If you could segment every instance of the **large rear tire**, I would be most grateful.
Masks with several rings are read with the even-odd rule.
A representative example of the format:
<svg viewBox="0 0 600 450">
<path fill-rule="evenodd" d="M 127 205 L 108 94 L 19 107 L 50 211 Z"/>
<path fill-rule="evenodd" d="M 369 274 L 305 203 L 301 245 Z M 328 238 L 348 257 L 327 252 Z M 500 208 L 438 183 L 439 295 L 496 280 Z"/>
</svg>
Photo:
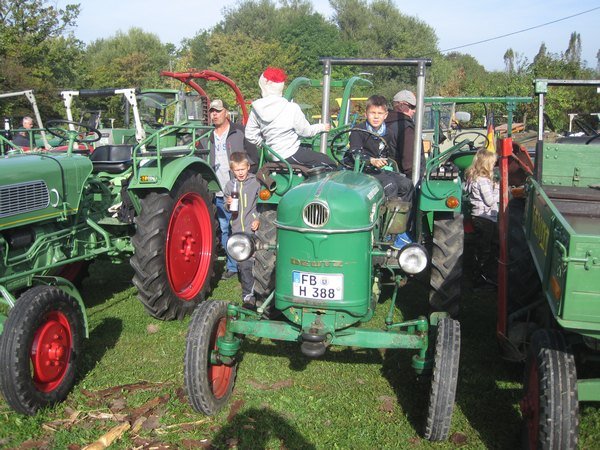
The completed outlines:
<svg viewBox="0 0 600 450">
<path fill-rule="evenodd" d="M 0 388 L 5 399 L 14 410 L 22 414 L 33 415 L 41 408 L 53 405 L 65 399 L 74 385 L 76 370 L 76 362 L 81 354 L 85 329 L 83 313 L 76 300 L 58 288 L 50 286 L 36 286 L 24 292 L 10 311 L 0 338 Z"/>
<path fill-rule="evenodd" d="M 432 248 L 430 285 L 431 287 L 429 301 L 431 308 L 435 311 L 447 312 L 452 317 L 457 317 L 459 312 L 459 303 L 461 292 L 461 282 L 463 270 L 462 265 L 462 259 L 464 247 L 464 239 L 463 216 L 459 214 L 435 212 Z"/>
<path fill-rule="evenodd" d="M 217 222 L 214 207 L 207 183 L 200 174 L 188 169 L 181 174 L 170 193 L 162 192 L 152 192 L 141 199 L 141 212 L 137 219 L 137 230 L 132 240 L 135 252 L 130 261 L 135 272 L 133 282 L 138 290 L 138 297 L 152 317 L 163 320 L 182 319 L 193 311 L 199 303 L 203 301 L 211 290 L 214 279 L 217 239 Z"/>
<path fill-rule="evenodd" d="M 258 297 L 265 298 L 272 292 L 275 287 L 275 275 L 276 253 L 274 249 L 263 249 L 257 251 L 255 255 L 255 260 L 253 268 L 254 284 L 254 292 Z M 256 237 L 262 244 L 274 247 L 276 244 L 276 236 L 277 230 L 275 225 L 275 221 L 277 217 L 277 210 L 269 210 L 264 212 L 260 216 L 260 224 L 258 229 L 255 234 Z"/>
<path fill-rule="evenodd" d="M 577 379 L 574 357 L 562 333 L 553 330 L 541 329 L 533 334 L 526 364 L 524 384 L 524 394 L 520 404 L 524 421 L 523 438 L 524 448 L 533 449 L 577 449 L 579 422 Z"/>
<path fill-rule="evenodd" d="M 184 364 L 184 379 L 186 392 L 191 405 L 196 411 L 209 415 L 213 415 L 226 405 L 231 395 L 235 380 L 237 364 L 227 365 L 220 363 L 214 363 L 211 359 L 211 352 L 218 349 L 217 339 L 225 334 L 226 326 L 227 302 L 208 301 L 200 305 L 193 314 L 188 331 Z"/>
<path fill-rule="evenodd" d="M 425 438 L 431 441 L 442 441 L 448 438 L 454 406 L 458 376 L 460 353 L 460 326 L 459 322 L 450 318 L 443 318 L 438 324 L 435 345 L 435 357 L 431 385 L 427 420 L 425 430 Z"/>
</svg>

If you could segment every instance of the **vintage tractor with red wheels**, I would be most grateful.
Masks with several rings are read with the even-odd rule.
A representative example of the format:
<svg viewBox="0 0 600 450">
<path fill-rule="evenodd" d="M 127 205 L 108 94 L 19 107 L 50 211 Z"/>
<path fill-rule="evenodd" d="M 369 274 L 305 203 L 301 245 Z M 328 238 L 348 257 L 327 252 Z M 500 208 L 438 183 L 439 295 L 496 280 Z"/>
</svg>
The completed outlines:
<svg viewBox="0 0 600 450">
<path fill-rule="evenodd" d="M 588 96 L 598 95 L 600 80 L 560 80 L 538 79 L 534 83 L 538 104 L 538 138 L 536 143 L 534 164 L 519 161 L 522 171 L 529 173 L 523 188 L 513 191 L 513 197 L 509 202 L 509 163 L 515 161 L 511 138 L 499 140 L 498 147 L 501 168 L 500 251 L 497 325 L 497 336 L 504 358 L 525 363 L 524 390 L 520 404 L 523 417 L 523 447 L 531 449 L 574 449 L 578 447 L 579 416 L 579 402 L 600 402 L 600 378 L 598 370 L 600 354 L 600 179 L 598 168 L 600 157 L 600 133 L 594 130 L 584 136 L 559 138 L 552 142 L 545 141 L 544 124 L 548 121 L 544 109 L 554 96 L 564 98 L 566 90 Z"/>
<path fill-rule="evenodd" d="M 98 130 L 66 120 L 48 121 L 46 132 L 57 136 L 70 144 L 65 152 L 32 151 L 25 153 L 8 145 L 0 160 L 0 390 L 10 406 L 22 414 L 34 414 L 38 409 L 65 399 L 75 381 L 76 367 L 88 329 L 83 299 L 74 283 L 89 262 L 102 257 L 118 263 L 130 260 L 135 272 L 133 280 L 139 291 L 139 297 L 150 315 L 161 320 L 181 319 L 205 299 L 215 280 L 217 232 L 213 193 L 220 189 L 214 173 L 194 144 L 211 129 L 202 125 L 169 126 L 149 135 L 137 144 L 115 144 L 98 146 L 91 155 L 73 150 L 77 143 L 87 144 L 102 137 Z M 176 143 L 181 134 L 190 137 L 188 145 L 179 147 Z"/>
<path fill-rule="evenodd" d="M 399 250 L 392 248 L 388 235 L 403 233 L 409 224 L 411 205 L 396 198 L 386 198 L 381 182 L 365 172 L 361 148 L 350 148 L 337 142 L 347 142 L 347 128 L 332 136 L 330 150 L 344 167 L 336 169 L 293 167 L 283 161 L 266 163 L 256 176 L 264 181 L 278 198 L 276 208 L 266 208 L 261 214 L 259 233 L 253 236 L 242 233 L 233 234 L 228 241 L 228 253 L 240 262 L 255 256 L 255 292 L 264 301 L 256 309 L 219 301 L 206 301 L 197 308 L 189 325 L 184 364 L 184 381 L 189 401 L 194 409 L 210 416 L 227 404 L 233 389 L 244 337 L 252 336 L 296 343 L 300 352 L 308 358 L 321 358 L 331 346 L 408 350 L 413 352 L 412 367 L 417 373 L 431 374 L 427 419 L 423 429 L 424 436 L 431 441 L 445 440 L 449 434 L 457 384 L 460 352 L 460 324 L 446 312 L 430 312 L 426 301 L 422 302 L 424 314 L 414 319 L 395 320 L 397 306 L 417 300 L 405 294 L 403 288 L 410 279 L 426 270 L 429 260 L 425 246 L 414 242 Z M 377 64 L 418 67 L 423 78 L 428 60 L 383 60 L 325 59 L 325 78 L 331 75 L 331 64 L 363 65 Z M 384 286 L 394 290 L 383 322 L 371 326 Z M 424 78 L 419 91 L 422 103 Z"/>
</svg>

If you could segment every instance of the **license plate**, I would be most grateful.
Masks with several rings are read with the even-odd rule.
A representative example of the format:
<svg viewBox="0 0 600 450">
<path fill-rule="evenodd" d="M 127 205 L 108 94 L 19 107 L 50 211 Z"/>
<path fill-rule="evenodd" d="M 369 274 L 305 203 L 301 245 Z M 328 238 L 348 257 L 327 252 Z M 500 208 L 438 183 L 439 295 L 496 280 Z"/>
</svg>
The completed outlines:
<svg viewBox="0 0 600 450">
<path fill-rule="evenodd" d="M 296 271 L 292 271 L 293 296 L 318 300 L 341 300 L 343 297 L 343 274 L 318 274 Z"/>
</svg>

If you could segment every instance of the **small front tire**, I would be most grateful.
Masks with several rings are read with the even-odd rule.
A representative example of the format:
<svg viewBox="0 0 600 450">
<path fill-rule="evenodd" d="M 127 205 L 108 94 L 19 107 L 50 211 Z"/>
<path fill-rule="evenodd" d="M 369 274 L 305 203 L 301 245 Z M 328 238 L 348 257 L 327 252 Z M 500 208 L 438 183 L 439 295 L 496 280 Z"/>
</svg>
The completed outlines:
<svg viewBox="0 0 600 450">
<path fill-rule="evenodd" d="M 33 415 L 41 408 L 53 405 L 65 399 L 74 385 L 76 370 L 76 362 L 81 354 L 85 329 L 83 313 L 77 301 L 63 291 L 53 286 L 36 286 L 26 291 L 18 300 L 10 312 L 4 326 L 4 330 L 0 338 L 0 388 L 5 399 L 14 410 L 22 414 Z"/>
<path fill-rule="evenodd" d="M 427 419 L 425 430 L 425 438 L 431 441 L 445 441 L 448 437 L 454 407 L 458 376 L 460 353 L 460 323 L 452 318 L 442 318 L 437 325 L 437 334 L 435 344 L 435 350 L 434 365 L 431 382 L 431 386 Z"/>
<path fill-rule="evenodd" d="M 226 326 L 227 303 L 219 301 L 208 301 L 203 303 L 194 311 L 188 330 L 184 363 L 184 379 L 186 392 L 191 406 L 197 411 L 207 415 L 214 415 L 227 403 L 232 393 L 237 369 L 237 363 L 230 365 L 214 363 L 211 359 L 211 352 L 218 350 L 217 339 L 225 334 Z"/>
</svg>

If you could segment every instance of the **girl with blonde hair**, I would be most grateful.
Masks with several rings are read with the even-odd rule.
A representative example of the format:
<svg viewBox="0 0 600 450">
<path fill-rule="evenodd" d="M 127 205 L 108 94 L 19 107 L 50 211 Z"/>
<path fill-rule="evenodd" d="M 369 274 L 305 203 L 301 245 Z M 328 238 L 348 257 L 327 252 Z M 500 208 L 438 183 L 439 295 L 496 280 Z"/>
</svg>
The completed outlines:
<svg viewBox="0 0 600 450">
<path fill-rule="evenodd" d="M 497 255 L 498 233 L 497 223 L 499 196 L 499 185 L 494 179 L 494 169 L 497 158 L 496 154 L 485 149 L 480 149 L 476 154 L 470 167 L 466 170 L 465 175 L 467 180 L 466 189 L 472 208 L 471 214 L 475 231 L 476 244 L 475 249 L 475 266 L 473 272 L 474 287 L 497 286 Z"/>
</svg>

